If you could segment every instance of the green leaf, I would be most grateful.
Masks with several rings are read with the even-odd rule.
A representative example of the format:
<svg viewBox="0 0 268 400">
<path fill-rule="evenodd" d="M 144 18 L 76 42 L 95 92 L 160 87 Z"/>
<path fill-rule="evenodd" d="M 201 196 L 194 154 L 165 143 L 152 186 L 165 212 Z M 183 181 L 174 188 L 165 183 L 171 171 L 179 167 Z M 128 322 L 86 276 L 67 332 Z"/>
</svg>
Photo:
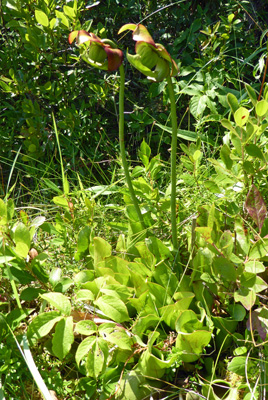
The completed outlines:
<svg viewBox="0 0 268 400">
<path fill-rule="evenodd" d="M 145 167 L 147 167 L 149 164 L 149 159 L 151 154 L 151 150 L 148 144 L 146 143 L 144 139 L 143 139 L 142 143 L 141 143 L 139 155 L 140 158 Z"/>
<path fill-rule="evenodd" d="M 242 376 L 246 376 L 248 368 L 249 364 L 248 366 L 249 361 L 247 357 L 239 356 L 238 357 L 234 357 L 230 363 L 228 365 L 227 369 L 237 375 Z"/>
<path fill-rule="evenodd" d="M 261 273 L 265 271 L 266 268 L 265 267 L 262 262 L 261 262 L 254 260 L 252 261 L 247 261 L 245 264 L 245 271 L 248 272 L 255 274 Z"/>
<path fill-rule="evenodd" d="M 261 100 L 260 102 L 259 100 L 255 106 L 255 108 L 257 116 L 262 117 L 267 113 L 268 109 L 268 102 L 265 100 Z"/>
<path fill-rule="evenodd" d="M 61 319 L 62 320 L 57 323 L 55 330 L 52 341 L 52 350 L 56 357 L 57 357 L 61 360 L 63 360 L 70 351 L 73 341 L 74 343 L 73 324 L 73 319 L 70 315 L 69 317 Z"/>
<path fill-rule="evenodd" d="M 71 314 L 71 304 L 68 298 L 62 294 L 60 293 L 45 293 L 40 296 L 54 307 L 58 309 L 63 315 L 68 316 Z"/>
<path fill-rule="evenodd" d="M 69 24 L 70 26 L 68 18 L 66 17 L 64 13 L 57 10 L 54 12 L 56 12 L 56 16 L 57 18 L 61 23 L 62 24 L 66 27 L 69 28 Z"/>
<path fill-rule="evenodd" d="M 242 288 L 238 290 L 240 291 L 235 292 L 234 295 L 234 300 L 237 302 L 241 302 L 241 303 L 248 311 L 254 306 L 256 299 L 256 295 L 255 291 L 251 290 L 247 288 Z"/>
<path fill-rule="evenodd" d="M 190 111 L 195 118 L 201 117 L 207 105 L 208 96 L 206 95 L 198 95 L 200 96 L 195 96 L 191 98 L 189 109 L 190 107 Z"/>
<path fill-rule="evenodd" d="M 268 238 L 264 238 L 259 240 L 254 244 L 249 253 L 249 259 L 259 259 L 267 255 L 268 253 Z"/>
<path fill-rule="evenodd" d="M 203 330 L 199 330 L 191 333 L 190 334 L 186 333 L 179 333 L 176 340 L 176 346 L 177 350 L 181 352 L 180 358 L 181 358 L 183 362 L 193 362 L 197 361 L 200 357 L 203 351 L 204 347 L 208 345 L 211 339 L 211 332 Z"/>
<path fill-rule="evenodd" d="M 80 334 L 88 336 L 93 334 L 97 332 L 97 326 L 93 321 L 87 320 L 82 320 L 78 322 L 77 322 L 75 327 L 75 331 Z"/>
<path fill-rule="evenodd" d="M 14 240 L 16 245 L 16 249 L 15 250 L 18 255 L 24 258 L 26 258 L 30 249 L 31 241 L 31 237 L 29 229 L 21 222 L 20 221 L 16 227 L 14 235 Z"/>
<path fill-rule="evenodd" d="M 96 337 L 94 336 L 89 336 L 80 343 L 78 347 L 75 355 L 75 359 L 78 366 L 83 358 L 87 355 L 91 348 L 93 344 L 96 340 Z"/>
<path fill-rule="evenodd" d="M 224 256 L 228 258 L 230 257 L 233 251 L 234 245 L 234 238 L 231 232 L 229 231 L 224 231 L 219 240 L 219 246 Z"/>
<path fill-rule="evenodd" d="M 188 130 L 186 130 L 178 129 L 177 134 L 177 136 L 184 139 L 188 141 L 197 141 L 197 140 L 200 136 L 200 139 L 204 142 L 208 143 L 213 144 L 212 140 L 210 139 L 206 136 L 197 134 L 198 133 Z M 163 125 L 159 123 L 156 123 L 154 124 L 163 130 L 171 134 L 172 132 L 172 128 L 165 125 Z"/>
<path fill-rule="evenodd" d="M 117 345 L 120 349 L 132 351 L 133 340 L 131 336 L 129 336 L 125 330 L 121 329 L 120 330 L 109 333 L 105 333 L 105 340 L 110 343 Z"/>
<path fill-rule="evenodd" d="M 218 257 L 214 259 L 213 264 L 216 274 L 218 274 L 220 279 L 222 278 L 224 281 L 231 282 L 235 282 L 237 277 L 236 270 L 232 262 L 231 262 L 227 259 L 223 257 Z"/>
<path fill-rule="evenodd" d="M 170 359 L 166 361 L 162 359 L 158 357 L 146 350 L 142 354 L 139 360 L 138 365 L 138 369 L 141 371 L 142 375 L 147 376 L 151 378 L 155 378 L 160 379 L 165 375 L 166 369 L 170 367 L 174 361 L 175 356 L 171 357 Z"/>
<path fill-rule="evenodd" d="M 220 156 L 222 160 L 226 166 L 226 167 L 229 171 L 231 169 L 233 164 L 233 160 L 230 157 L 231 152 L 229 148 L 226 144 L 223 144 L 223 145 L 220 152 Z"/>
<path fill-rule="evenodd" d="M 253 105 L 255 106 L 257 102 L 257 96 L 255 91 L 250 85 L 246 84 L 245 87 L 248 94 L 251 100 Z"/>
<path fill-rule="evenodd" d="M 127 373 L 123 375 L 116 398 L 118 400 L 143 400 L 149 396 L 152 392 L 151 384 L 147 383 L 144 375 L 137 371 L 131 370 L 131 372 L 127 371 Z"/>
<path fill-rule="evenodd" d="M 38 315 L 34 319 L 30 324 L 27 331 L 27 336 L 29 340 L 33 343 L 34 343 L 41 338 L 47 335 L 52 329 L 56 323 L 62 319 L 62 318 L 57 311 L 52 311 L 50 312 L 42 313 Z"/>
<path fill-rule="evenodd" d="M 242 219 L 238 218 L 235 222 L 235 228 L 236 240 L 238 243 L 241 249 L 244 253 L 246 255 L 248 255 L 249 250 L 250 246 L 250 240 L 249 235 L 245 233 L 244 227 Z"/>
<path fill-rule="evenodd" d="M 245 146 L 245 151 L 246 149 L 247 154 L 255 158 L 260 158 L 258 159 L 263 160 L 265 159 L 263 154 L 259 147 L 260 146 L 258 146 L 254 144 L 249 144 Z"/>
<path fill-rule="evenodd" d="M 103 239 L 99 237 L 95 237 L 93 240 L 93 244 L 94 244 L 93 248 L 94 258 L 94 263 L 95 267 L 97 265 L 99 261 L 101 261 L 107 257 L 109 257 L 111 254 L 111 245 Z"/>
<path fill-rule="evenodd" d="M 105 367 L 106 365 L 106 361 L 109 355 L 109 351 L 107 342 L 101 338 L 97 338 L 93 343 L 88 353 L 86 364 L 87 375 L 92 377 L 96 379 L 101 373 Z"/>
<path fill-rule="evenodd" d="M 227 96 L 227 101 L 231 109 L 233 114 L 236 112 L 239 107 L 239 104 L 237 99 L 235 95 L 231 93 L 228 93 Z"/>
<path fill-rule="evenodd" d="M 241 107 L 237 109 L 234 114 L 234 118 L 237 125 L 240 127 L 244 126 L 247 122 L 249 117 L 249 110 L 244 107 Z"/>
<path fill-rule="evenodd" d="M 129 317 L 127 309 L 123 301 L 118 298 L 112 296 L 106 295 L 102 295 L 99 299 L 95 300 L 94 304 L 108 317 L 118 323 L 124 322 L 129 320 Z"/>
<path fill-rule="evenodd" d="M 49 20 L 47 16 L 43 11 L 39 10 L 35 10 L 35 17 L 38 23 L 42 25 L 43 26 L 48 27 L 49 25 Z"/>
</svg>

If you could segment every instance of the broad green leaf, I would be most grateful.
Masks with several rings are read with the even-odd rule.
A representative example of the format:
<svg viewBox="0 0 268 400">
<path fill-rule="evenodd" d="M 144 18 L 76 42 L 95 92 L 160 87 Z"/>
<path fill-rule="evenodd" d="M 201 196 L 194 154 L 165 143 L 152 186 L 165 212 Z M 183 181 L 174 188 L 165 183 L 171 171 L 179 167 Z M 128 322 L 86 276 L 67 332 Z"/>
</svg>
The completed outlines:
<svg viewBox="0 0 268 400">
<path fill-rule="evenodd" d="M 99 237 L 95 237 L 93 240 L 93 244 L 94 260 L 94 265 L 97 266 L 98 262 L 103 260 L 111 255 L 111 245 L 103 239 Z"/>
<path fill-rule="evenodd" d="M 93 334 L 97 332 L 97 326 L 93 321 L 87 320 L 82 320 L 76 323 L 75 330 L 76 332 L 82 335 L 88 336 Z"/>
<path fill-rule="evenodd" d="M 60 313 L 56 311 L 53 311 L 49 312 L 38 314 L 30 324 L 27 331 L 27 336 L 30 342 L 34 343 L 41 338 L 45 336 L 51 331 L 55 324 L 63 318 L 63 317 L 58 314 Z"/>
<path fill-rule="evenodd" d="M 229 148 L 226 144 L 223 144 L 223 145 L 220 152 L 220 156 L 222 160 L 226 166 L 226 167 L 229 171 L 231 169 L 233 164 L 233 160 L 230 157 L 231 152 Z"/>
<path fill-rule="evenodd" d="M 195 331 L 200 330 L 203 328 L 202 324 L 199 320 L 196 314 L 193 310 L 184 310 L 178 317 L 175 326 L 175 330 L 179 333 L 191 333 Z"/>
<path fill-rule="evenodd" d="M 224 127 L 229 130 L 236 136 L 238 135 L 235 129 L 230 121 L 226 119 L 222 119 L 221 122 L 221 123 L 223 126 Z"/>
<path fill-rule="evenodd" d="M 244 307 L 242 305 L 238 304 L 233 304 L 229 306 L 228 310 L 232 318 L 236 321 L 243 321 L 246 315 L 246 311 Z"/>
<path fill-rule="evenodd" d="M 239 127 L 243 127 L 247 122 L 249 117 L 249 111 L 245 107 L 241 107 L 237 109 L 234 114 L 234 118 L 236 123 Z"/>
<path fill-rule="evenodd" d="M 241 303 L 248 311 L 254 306 L 256 299 L 256 294 L 254 291 L 247 288 L 242 288 L 238 290 L 240 291 L 235 292 L 234 295 L 234 300 L 237 302 L 241 302 Z"/>
<path fill-rule="evenodd" d="M 257 101 L 257 96 L 255 91 L 250 85 L 246 84 L 245 87 L 248 94 L 254 106 L 256 105 Z"/>
<path fill-rule="evenodd" d="M 237 99 L 235 95 L 231 93 L 228 93 L 227 96 L 227 101 L 231 109 L 233 114 L 236 112 L 239 107 L 239 104 Z"/>
<path fill-rule="evenodd" d="M 147 398 L 151 395 L 152 391 L 151 384 L 150 382 L 146 382 L 146 378 L 140 372 L 135 370 L 130 370 L 132 371 L 127 371 L 127 373 L 123 375 L 116 398 L 118 400 L 143 400 Z"/>
<path fill-rule="evenodd" d="M 208 331 L 204 330 L 201 330 L 190 333 L 191 334 L 185 333 L 179 333 L 176 340 L 176 346 L 177 350 L 181 352 L 180 358 L 185 362 L 193 362 L 197 361 L 200 357 L 203 351 L 204 347 L 208 345 L 211 339 L 212 334 Z"/>
<path fill-rule="evenodd" d="M 140 158 L 145 167 L 147 167 L 149 164 L 149 159 L 151 154 L 151 150 L 148 144 L 146 143 L 144 139 L 143 139 L 142 143 L 141 143 L 139 155 Z"/>
<path fill-rule="evenodd" d="M 69 18 L 74 19 L 76 15 L 75 10 L 74 8 L 66 5 L 64 5 L 63 8 L 63 10 L 66 16 L 71 17 Z"/>
<path fill-rule="evenodd" d="M 77 251 L 79 254 L 83 254 L 85 252 L 89 250 L 89 245 L 90 239 L 91 229 L 89 226 L 85 226 L 87 227 L 82 228 L 79 233 L 78 235 L 77 242 Z"/>
<path fill-rule="evenodd" d="M 133 340 L 131 336 L 129 336 L 125 330 L 121 329 L 120 330 L 109 333 L 106 333 L 104 338 L 106 341 L 116 345 L 121 349 L 126 350 L 132 351 Z"/>
<path fill-rule="evenodd" d="M 267 113 L 268 109 L 268 102 L 265 100 L 261 100 L 260 102 L 259 100 L 255 106 L 255 108 L 257 116 L 262 117 Z"/>
<path fill-rule="evenodd" d="M 14 235 L 14 239 L 16 246 L 16 253 L 20 256 L 24 258 L 26 258 L 30 249 L 31 242 L 31 238 L 29 229 L 21 222 L 20 221 L 16 227 Z"/>
<path fill-rule="evenodd" d="M 249 259 L 259 259 L 267 255 L 268 253 L 268 238 L 264 238 L 257 241 L 250 250 L 249 255 Z"/>
<path fill-rule="evenodd" d="M 190 107 L 189 105 L 190 111 L 195 118 L 201 117 L 207 105 L 208 96 L 206 95 L 200 95 L 198 96 L 193 96 L 190 102 Z"/>
<path fill-rule="evenodd" d="M 112 296 L 106 295 L 102 295 L 104 296 L 98 297 L 100 298 L 94 301 L 95 305 L 108 317 L 118 323 L 121 323 L 129 320 L 129 317 L 127 309 L 123 301 L 118 298 Z"/>
<path fill-rule="evenodd" d="M 264 272 L 266 268 L 265 267 L 262 262 L 261 262 L 254 260 L 252 261 L 247 261 L 245 264 L 245 271 L 251 273 L 256 274 Z"/>
<path fill-rule="evenodd" d="M 263 160 L 265 159 L 263 154 L 260 148 L 256 145 L 252 143 L 245 146 L 245 151 L 246 149 L 247 154 L 255 158 L 257 158 L 261 160 Z"/>
<path fill-rule="evenodd" d="M 71 313 L 71 304 L 68 298 L 62 294 L 60 293 L 54 293 L 50 292 L 52 293 L 46 293 L 41 295 L 41 297 L 45 300 L 51 305 L 60 311 L 62 315 L 69 316 Z"/>
<path fill-rule="evenodd" d="M 31 223 L 31 227 L 34 226 L 36 228 L 40 226 L 46 221 L 46 217 L 42 216 L 40 216 L 35 218 L 34 218 L 32 222 Z"/>
<path fill-rule="evenodd" d="M 219 246 L 224 256 L 228 258 L 229 257 L 231 256 L 233 250 L 234 244 L 234 238 L 231 232 L 229 231 L 224 231 L 219 240 Z"/>
<path fill-rule="evenodd" d="M 163 244 L 163 242 L 156 237 L 155 236 L 151 236 L 151 237 L 145 239 L 145 242 L 148 247 L 148 248 L 155 258 L 157 263 L 162 260 L 168 259 L 172 260 L 174 258 L 171 252 L 167 246 Z"/>
<path fill-rule="evenodd" d="M 195 231 L 199 233 L 203 239 L 209 243 L 211 243 L 213 242 L 211 238 L 212 228 L 210 227 L 197 227 L 196 226 Z"/>
<path fill-rule="evenodd" d="M 241 376 L 245 376 L 247 375 L 247 371 L 249 367 L 249 361 L 251 364 L 251 361 L 247 358 L 249 357 L 237 356 L 239 357 L 234 357 L 228 365 L 227 369 L 237 375 Z"/>
<path fill-rule="evenodd" d="M 177 277 L 175 273 L 173 272 L 172 271 L 168 262 L 163 261 L 158 263 L 153 275 L 154 280 L 160 285 L 166 288 L 167 293 L 172 296 L 178 288 L 179 282 Z"/>
<path fill-rule="evenodd" d="M 14 259 L 16 258 L 12 256 L 7 256 L 3 255 L 1 256 L 0 257 L 0 264 L 4 264 L 9 262 Z"/>
<path fill-rule="evenodd" d="M 235 238 L 239 245 L 241 249 L 244 253 L 246 255 L 248 255 L 249 250 L 250 246 L 250 239 L 249 235 L 245 232 L 243 223 L 242 219 L 238 218 L 235 222 Z"/>
<path fill-rule="evenodd" d="M 83 358 L 87 355 L 91 348 L 93 344 L 96 340 L 96 337 L 94 336 L 89 336 L 80 343 L 78 347 L 75 355 L 75 359 L 78 366 Z"/>
<path fill-rule="evenodd" d="M 55 330 L 52 341 L 52 350 L 56 357 L 57 357 L 61 360 L 63 360 L 69 352 L 74 341 L 73 326 L 73 319 L 70 315 L 69 317 L 61 319 L 62 320 L 57 323 Z"/>
<path fill-rule="evenodd" d="M 101 373 L 105 367 L 106 363 L 109 353 L 108 345 L 106 341 L 105 340 L 101 338 L 97 338 L 88 352 L 86 364 L 87 375 L 92 377 L 96 379 Z"/>
<path fill-rule="evenodd" d="M 129 298 L 132 297 L 133 293 L 133 289 L 129 288 L 126 286 L 122 284 L 112 284 L 105 286 L 106 287 L 100 289 L 100 292 L 113 296 L 120 298 L 125 304 Z"/>
<path fill-rule="evenodd" d="M 159 324 L 160 318 L 159 316 L 152 313 L 145 316 L 139 317 L 133 327 L 132 332 L 140 337 L 141 337 L 144 332 L 148 329 L 151 328 L 153 329 Z"/>
<path fill-rule="evenodd" d="M 153 301 L 157 308 L 159 308 L 169 304 L 172 302 L 171 298 L 167 293 L 167 289 L 162 286 L 152 282 L 148 282 L 149 291 L 149 295 L 150 295 Z"/>
<path fill-rule="evenodd" d="M 49 276 L 49 281 L 52 286 L 55 287 L 56 284 L 60 281 L 62 274 L 62 269 L 60 268 L 53 268 L 50 273 Z"/>
<path fill-rule="evenodd" d="M 48 27 L 49 25 L 49 20 L 47 16 L 43 11 L 39 10 L 35 10 L 35 17 L 37 21 L 37 23 L 41 24 L 43 26 Z"/>
<path fill-rule="evenodd" d="M 68 208 L 69 210 L 68 201 L 64 195 L 62 196 L 54 196 L 53 198 L 53 202 L 57 205 L 61 207 Z"/>
<path fill-rule="evenodd" d="M 55 11 L 56 13 L 56 17 L 65 27 L 69 28 L 69 21 L 65 14 L 64 13 L 57 10 Z"/>
<path fill-rule="evenodd" d="M 142 375 L 147 376 L 151 378 L 154 378 L 161 379 L 164 375 L 167 369 L 171 366 L 174 361 L 175 356 L 171 357 L 170 359 L 166 361 L 157 357 L 153 354 L 148 351 L 150 350 L 145 350 L 142 354 L 139 360 L 138 365 L 138 369 L 141 371 Z M 161 356 L 159 351 L 159 357 Z"/>
<path fill-rule="evenodd" d="M 188 309 L 192 301 L 195 296 L 193 293 L 189 292 L 179 292 L 174 295 L 174 299 L 179 299 L 176 303 L 165 306 L 159 309 L 159 310 L 161 317 L 168 326 L 173 330 L 175 330 L 175 327 L 176 321 L 183 311 Z"/>
<path fill-rule="evenodd" d="M 76 294 L 76 298 L 79 302 L 79 300 L 91 301 L 95 299 L 95 297 L 94 295 L 90 290 L 86 289 L 83 289 L 79 290 Z"/>
<path fill-rule="evenodd" d="M 258 293 L 266 289 L 267 289 L 268 286 L 266 282 L 260 277 L 253 273 L 245 272 L 244 271 L 240 277 L 240 281 L 242 286 L 251 290 L 254 290 L 255 293 Z"/>
</svg>

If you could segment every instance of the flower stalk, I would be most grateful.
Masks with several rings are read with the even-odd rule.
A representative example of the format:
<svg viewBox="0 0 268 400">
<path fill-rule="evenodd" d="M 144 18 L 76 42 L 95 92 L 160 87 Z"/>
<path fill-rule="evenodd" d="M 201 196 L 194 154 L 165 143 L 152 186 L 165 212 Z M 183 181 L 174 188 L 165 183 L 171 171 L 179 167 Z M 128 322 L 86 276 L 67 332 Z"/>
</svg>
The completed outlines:
<svg viewBox="0 0 268 400">
<path fill-rule="evenodd" d="M 125 74 L 123 65 L 119 66 L 120 77 L 119 100 L 119 138 L 120 150 L 123 168 L 125 177 L 128 187 L 131 198 L 140 222 L 143 229 L 145 229 L 145 225 L 135 193 L 133 187 L 131 178 L 129 172 L 128 165 L 126 157 L 125 145 L 124 132 L 124 101 L 125 79 Z"/>
<path fill-rule="evenodd" d="M 173 250 L 178 251 L 177 221 L 176 214 L 176 163 L 177 141 L 177 132 L 178 128 L 177 123 L 176 104 L 173 85 L 171 77 L 177 75 L 178 71 L 177 65 L 162 44 L 155 43 L 153 39 L 145 27 L 140 24 L 126 24 L 119 29 L 119 34 L 127 30 L 132 31 L 133 40 L 136 41 L 135 50 L 136 54 L 134 55 L 127 53 L 127 58 L 129 62 L 149 79 L 157 82 L 166 79 L 171 107 L 172 138 L 171 145 L 171 199 L 170 203 L 171 213 L 172 239 Z"/>
<path fill-rule="evenodd" d="M 119 68 L 120 74 L 119 105 L 119 139 L 121 158 L 126 181 L 132 201 L 142 228 L 145 229 L 145 226 L 141 211 L 133 187 L 129 171 L 126 156 L 124 134 L 124 100 L 125 78 L 124 68 L 122 64 L 123 59 L 123 55 L 122 51 L 118 49 L 113 41 L 106 39 L 101 39 L 93 33 L 82 30 L 71 32 L 68 39 L 71 44 L 75 39 L 78 46 L 82 45 L 81 50 L 81 55 L 83 60 L 95 68 L 104 70 L 113 71 Z"/>
</svg>

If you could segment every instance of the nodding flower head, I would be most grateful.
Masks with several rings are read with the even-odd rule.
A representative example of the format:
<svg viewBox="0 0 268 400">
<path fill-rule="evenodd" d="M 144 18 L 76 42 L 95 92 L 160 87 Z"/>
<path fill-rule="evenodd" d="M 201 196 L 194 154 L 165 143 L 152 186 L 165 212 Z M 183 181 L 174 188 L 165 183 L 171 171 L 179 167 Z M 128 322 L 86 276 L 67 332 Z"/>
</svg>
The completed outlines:
<svg viewBox="0 0 268 400">
<path fill-rule="evenodd" d="M 70 44 L 76 39 L 76 44 L 80 46 L 82 45 L 82 53 L 81 55 L 83 60 L 92 66 L 104 70 L 113 71 L 119 68 L 122 63 L 123 59 L 123 54 L 121 50 L 117 48 L 115 44 L 111 41 L 106 39 L 101 39 L 93 33 L 82 30 L 74 31 L 69 34 L 68 40 Z"/>
<path fill-rule="evenodd" d="M 149 79 L 156 81 L 161 81 L 167 77 L 168 75 L 173 76 L 177 75 L 178 71 L 177 65 L 163 45 L 155 43 L 153 39 L 145 27 L 141 24 L 136 25 L 134 24 L 126 24 L 119 29 L 119 34 L 127 30 L 133 31 L 133 39 L 136 43 L 135 48 L 136 54 L 134 55 L 127 53 L 127 58 L 129 62 Z"/>
</svg>

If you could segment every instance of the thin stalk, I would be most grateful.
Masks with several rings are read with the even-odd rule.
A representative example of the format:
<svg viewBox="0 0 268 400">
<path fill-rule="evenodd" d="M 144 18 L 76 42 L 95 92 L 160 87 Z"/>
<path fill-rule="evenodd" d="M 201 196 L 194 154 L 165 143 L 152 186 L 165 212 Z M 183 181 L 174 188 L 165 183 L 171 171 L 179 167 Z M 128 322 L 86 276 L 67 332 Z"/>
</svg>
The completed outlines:
<svg viewBox="0 0 268 400">
<path fill-rule="evenodd" d="M 178 249 L 177 222 L 176 215 L 176 164 L 177 142 L 177 133 L 178 129 L 176 109 L 176 104 L 174 90 L 171 78 L 168 74 L 167 81 L 170 101 L 171 105 L 171 116 L 172 130 L 171 153 L 171 219 L 172 239 L 173 249 L 176 250 Z"/>
<path fill-rule="evenodd" d="M 137 198 L 136 198 L 128 168 L 125 149 L 124 132 L 124 98 L 125 78 L 125 74 L 123 65 L 121 65 L 119 69 L 120 73 L 120 79 L 119 102 L 119 138 L 120 150 L 123 168 L 125 177 L 128 187 L 131 198 L 137 214 L 140 222 L 144 230 L 145 226 L 143 219 L 138 202 Z"/>
<path fill-rule="evenodd" d="M 7 274 L 10 281 L 14 296 L 17 303 L 18 308 L 21 310 L 22 310 L 22 306 L 20 301 L 19 296 L 14 279 L 12 274 L 10 270 L 10 268 L 8 264 L 4 264 L 4 265 L 6 268 Z"/>
</svg>

